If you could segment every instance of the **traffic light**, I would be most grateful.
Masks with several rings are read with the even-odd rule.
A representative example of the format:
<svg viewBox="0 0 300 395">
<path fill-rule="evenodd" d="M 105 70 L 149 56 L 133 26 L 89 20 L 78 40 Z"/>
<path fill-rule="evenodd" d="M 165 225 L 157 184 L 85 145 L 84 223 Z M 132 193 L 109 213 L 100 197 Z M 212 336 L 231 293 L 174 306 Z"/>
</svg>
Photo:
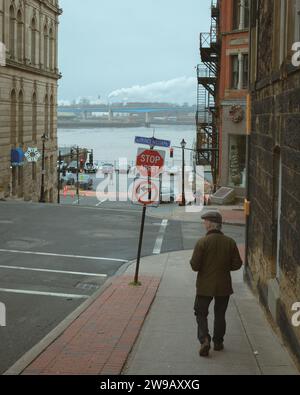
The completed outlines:
<svg viewBox="0 0 300 395">
<path fill-rule="evenodd" d="M 83 171 L 84 167 L 84 160 L 82 157 L 80 160 L 80 171 Z"/>
<path fill-rule="evenodd" d="M 89 158 L 89 162 L 92 166 L 93 164 L 93 151 L 91 151 Z"/>
<path fill-rule="evenodd" d="M 72 161 L 74 157 L 74 149 L 72 148 L 70 152 L 70 157 Z"/>
<path fill-rule="evenodd" d="M 174 158 L 174 150 L 172 147 L 170 150 L 170 158 Z"/>
</svg>

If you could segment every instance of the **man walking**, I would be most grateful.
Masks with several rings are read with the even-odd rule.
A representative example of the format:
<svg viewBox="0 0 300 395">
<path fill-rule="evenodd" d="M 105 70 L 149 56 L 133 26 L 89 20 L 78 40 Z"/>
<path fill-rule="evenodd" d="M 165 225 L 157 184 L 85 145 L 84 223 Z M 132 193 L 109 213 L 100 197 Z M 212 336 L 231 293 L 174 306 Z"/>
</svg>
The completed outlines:
<svg viewBox="0 0 300 395">
<path fill-rule="evenodd" d="M 198 273 L 197 280 L 197 294 L 194 307 L 198 325 L 198 337 L 201 344 L 200 357 L 208 357 L 211 346 L 211 338 L 208 327 L 208 321 L 209 307 L 213 299 L 215 299 L 214 313 L 215 315 L 213 343 L 215 352 L 224 350 L 224 338 L 226 331 L 226 322 L 225 317 L 229 302 L 230 297 L 233 293 L 231 271 L 238 271 L 242 266 L 242 260 L 237 246 L 234 240 L 225 236 L 222 232 L 222 224 L 223 220 L 221 214 L 217 212 L 209 212 L 202 216 L 205 221 L 205 227 L 207 231 L 206 237 L 200 239 L 196 246 L 190 263 L 193 270 Z"/>
</svg>

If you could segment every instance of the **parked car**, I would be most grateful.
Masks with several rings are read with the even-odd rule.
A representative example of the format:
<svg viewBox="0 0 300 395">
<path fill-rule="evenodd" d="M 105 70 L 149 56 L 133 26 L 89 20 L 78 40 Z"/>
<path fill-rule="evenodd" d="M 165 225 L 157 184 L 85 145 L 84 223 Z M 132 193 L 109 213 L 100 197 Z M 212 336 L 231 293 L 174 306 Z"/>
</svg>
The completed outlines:
<svg viewBox="0 0 300 395">
<path fill-rule="evenodd" d="M 104 174 L 113 174 L 114 170 L 114 165 L 113 165 L 110 163 L 106 163 L 101 166 L 101 172 Z"/>
<path fill-rule="evenodd" d="M 79 176 L 79 188 L 85 190 L 92 190 L 93 188 L 93 180 L 90 175 L 81 173 Z M 77 187 L 77 179 L 75 182 L 75 186 Z"/>
</svg>

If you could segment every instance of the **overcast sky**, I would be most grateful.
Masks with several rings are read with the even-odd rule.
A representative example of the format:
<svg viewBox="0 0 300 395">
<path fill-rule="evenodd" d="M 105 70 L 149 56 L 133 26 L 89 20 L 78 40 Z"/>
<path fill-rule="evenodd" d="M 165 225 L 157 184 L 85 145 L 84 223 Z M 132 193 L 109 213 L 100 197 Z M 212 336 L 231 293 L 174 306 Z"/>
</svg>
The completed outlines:
<svg viewBox="0 0 300 395">
<path fill-rule="evenodd" d="M 60 82 L 59 99 L 71 101 L 80 97 L 101 97 L 102 101 L 166 100 L 183 103 L 195 101 L 196 84 L 194 67 L 199 63 L 199 32 L 208 31 L 210 24 L 210 0 L 70 0 L 59 0 L 64 12 L 60 19 L 59 54 L 60 69 L 64 77 Z"/>
</svg>

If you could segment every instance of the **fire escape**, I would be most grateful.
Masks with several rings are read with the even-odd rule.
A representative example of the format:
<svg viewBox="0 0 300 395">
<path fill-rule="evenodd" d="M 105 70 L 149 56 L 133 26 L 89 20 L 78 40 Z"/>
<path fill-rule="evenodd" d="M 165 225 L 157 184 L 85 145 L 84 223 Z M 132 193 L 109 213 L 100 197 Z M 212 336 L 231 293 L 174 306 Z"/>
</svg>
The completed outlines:
<svg viewBox="0 0 300 395">
<path fill-rule="evenodd" d="M 211 169 L 214 187 L 216 190 L 219 170 L 219 140 L 218 131 L 216 123 L 216 108 L 217 82 L 219 69 L 220 51 L 220 46 L 218 34 L 219 28 L 219 13 L 218 0 L 212 0 L 211 11 L 211 29 L 209 33 L 200 33 L 200 54 L 202 62 L 197 68 L 198 85 L 197 100 L 197 112 L 196 116 L 197 132 L 197 155 L 196 159 L 197 165 L 210 166 Z"/>
</svg>

